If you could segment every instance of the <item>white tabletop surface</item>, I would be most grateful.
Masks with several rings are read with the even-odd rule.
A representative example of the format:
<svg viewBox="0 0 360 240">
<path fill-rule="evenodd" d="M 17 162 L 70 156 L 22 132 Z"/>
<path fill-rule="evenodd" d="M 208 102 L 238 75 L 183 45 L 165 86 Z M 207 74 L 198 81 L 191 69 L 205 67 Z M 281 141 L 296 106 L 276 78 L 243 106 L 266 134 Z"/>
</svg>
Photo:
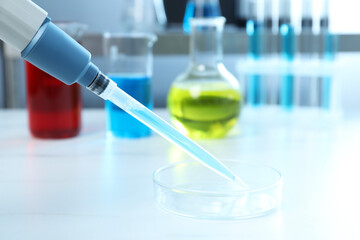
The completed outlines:
<svg viewBox="0 0 360 240">
<path fill-rule="evenodd" d="M 352 117 L 338 122 L 330 121 L 316 111 L 300 110 L 294 113 L 287 113 L 273 109 L 247 109 L 243 113 L 240 125 L 228 138 L 220 140 L 203 140 L 198 142 L 221 159 L 229 158 L 267 164 L 280 170 L 284 177 L 283 203 L 281 209 L 270 215 L 247 220 L 229 221 L 208 221 L 177 216 L 163 211 L 154 203 L 152 175 L 156 169 L 168 163 L 189 159 L 186 155 L 155 134 L 151 137 L 135 140 L 116 139 L 112 141 L 105 138 L 103 110 L 88 110 L 83 112 L 83 129 L 80 136 L 72 139 L 47 141 L 34 139 L 28 133 L 26 112 L 22 110 L 14 111 L 0 111 L 0 240 L 79 239 L 149 239 L 163 240 L 174 239 L 209 240 L 213 239 L 278 240 L 360 239 L 360 185 L 360 118 Z M 167 118 L 167 112 L 160 109 L 159 114 Z"/>
</svg>

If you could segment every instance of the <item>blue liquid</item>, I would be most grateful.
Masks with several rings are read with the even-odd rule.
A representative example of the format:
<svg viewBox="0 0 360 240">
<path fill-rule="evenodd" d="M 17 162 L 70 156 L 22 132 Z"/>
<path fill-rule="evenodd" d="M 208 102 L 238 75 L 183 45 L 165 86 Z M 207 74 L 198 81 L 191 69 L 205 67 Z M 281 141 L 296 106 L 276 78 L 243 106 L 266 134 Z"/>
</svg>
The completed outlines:
<svg viewBox="0 0 360 240">
<path fill-rule="evenodd" d="M 291 61 L 294 59 L 296 47 L 296 37 L 294 27 L 288 24 L 284 24 L 280 26 L 281 42 L 281 49 L 282 57 L 287 60 L 290 61 Z"/>
<path fill-rule="evenodd" d="M 188 1 L 187 5 L 186 6 L 184 18 L 183 23 L 183 28 L 184 32 L 188 33 L 192 32 L 191 31 L 190 19 L 194 17 L 195 13 L 195 3 L 192 1 Z"/>
<path fill-rule="evenodd" d="M 295 55 L 296 45 L 296 37 L 294 27 L 289 24 L 284 24 L 280 26 L 281 42 L 281 50 L 282 56 L 285 60 L 289 61 L 293 61 Z M 285 109 L 289 110 L 293 108 L 294 104 L 294 76 L 288 74 L 282 77 L 280 89 L 280 105 Z"/>
<path fill-rule="evenodd" d="M 337 36 L 333 34 L 328 32 L 325 36 L 324 51 L 324 58 L 327 60 L 331 60 L 331 61 L 335 59 L 336 51 L 337 53 L 338 40 Z"/>
<path fill-rule="evenodd" d="M 255 60 L 259 60 L 262 53 L 262 35 L 263 25 L 253 20 L 248 20 L 246 26 L 246 31 L 249 38 L 249 57 Z M 259 106 L 265 100 L 262 97 L 262 77 L 255 74 L 248 76 L 247 87 L 247 100 L 249 105 L 255 106 Z"/>
<path fill-rule="evenodd" d="M 328 110 L 329 109 L 330 109 L 331 88 L 332 78 L 330 77 L 324 77 L 322 80 L 322 88 L 321 107 Z"/>
<path fill-rule="evenodd" d="M 217 4 L 204 3 L 204 4 L 201 9 L 197 9 L 196 6 L 195 0 L 189 0 L 187 3 L 183 22 L 183 26 L 184 32 L 189 33 L 191 32 L 191 28 L 190 19 L 196 17 L 202 18 L 201 17 L 207 18 L 210 17 L 216 17 L 221 15 L 220 6 Z M 203 13 L 199 16 L 200 14 L 198 13 Z"/>
<path fill-rule="evenodd" d="M 151 135 L 151 130 L 146 126 L 130 115 L 120 108 L 115 105 L 109 101 L 106 101 L 105 105 L 106 113 L 106 121 L 107 132 L 116 137 L 134 138 L 145 137 Z M 150 109 L 152 109 L 152 105 L 151 82 L 151 78 L 146 76 L 130 76 L 112 75 L 108 75 L 117 85 L 120 88 L 145 106 Z"/>
<path fill-rule="evenodd" d="M 280 104 L 283 108 L 287 110 L 291 110 L 293 108 L 294 104 L 294 76 L 290 75 L 284 75 L 282 78 L 280 92 Z"/>
</svg>

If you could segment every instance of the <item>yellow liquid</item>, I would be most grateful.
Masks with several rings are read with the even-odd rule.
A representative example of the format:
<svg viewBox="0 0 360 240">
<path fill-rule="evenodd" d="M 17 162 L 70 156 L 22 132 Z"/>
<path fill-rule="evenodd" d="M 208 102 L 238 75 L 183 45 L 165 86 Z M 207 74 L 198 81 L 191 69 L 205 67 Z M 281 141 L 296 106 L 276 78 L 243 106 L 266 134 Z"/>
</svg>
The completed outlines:
<svg viewBox="0 0 360 240">
<path fill-rule="evenodd" d="M 224 137 L 227 133 L 236 123 L 240 113 L 242 102 L 242 96 L 238 90 L 230 88 L 228 84 L 220 82 L 205 83 L 199 84 L 175 84 L 170 90 L 168 98 L 168 107 L 170 111 L 172 122 L 182 133 L 192 138 L 219 138 Z"/>
</svg>

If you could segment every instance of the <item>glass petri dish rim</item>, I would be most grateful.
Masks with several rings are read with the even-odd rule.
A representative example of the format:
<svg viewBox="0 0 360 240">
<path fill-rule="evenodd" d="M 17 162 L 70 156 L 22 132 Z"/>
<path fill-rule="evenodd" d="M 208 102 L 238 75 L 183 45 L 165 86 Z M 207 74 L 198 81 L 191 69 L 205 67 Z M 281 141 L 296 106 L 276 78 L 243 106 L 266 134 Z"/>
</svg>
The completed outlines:
<svg viewBox="0 0 360 240">
<path fill-rule="evenodd" d="M 199 161 L 193 160 L 183 161 L 166 165 L 156 170 L 153 174 L 153 182 L 157 185 L 167 190 L 185 193 L 194 194 L 205 196 L 213 196 L 220 197 L 225 196 L 229 197 L 234 196 L 240 196 L 246 193 L 252 193 L 264 191 L 274 188 L 282 184 L 283 180 L 283 176 L 280 171 L 274 168 L 267 165 L 246 162 L 227 159 L 222 161 L 222 162 L 226 164 L 228 162 L 241 164 L 249 166 L 266 168 L 273 171 L 278 175 L 278 179 L 274 182 L 267 186 L 258 188 L 250 189 L 239 190 L 235 192 L 231 191 L 227 192 L 215 192 L 195 190 L 190 189 L 181 187 L 175 187 L 171 185 L 161 183 L 158 179 L 158 175 L 162 172 L 183 164 L 197 163 L 201 164 Z"/>
</svg>

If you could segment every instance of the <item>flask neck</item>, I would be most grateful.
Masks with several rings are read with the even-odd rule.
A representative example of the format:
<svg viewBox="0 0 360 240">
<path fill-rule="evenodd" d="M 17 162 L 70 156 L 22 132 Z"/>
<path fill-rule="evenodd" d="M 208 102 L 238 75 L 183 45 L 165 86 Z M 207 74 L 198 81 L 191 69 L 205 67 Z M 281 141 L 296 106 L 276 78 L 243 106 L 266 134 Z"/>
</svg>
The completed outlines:
<svg viewBox="0 0 360 240">
<path fill-rule="evenodd" d="M 214 21 L 214 19 L 208 20 L 215 24 L 209 24 L 206 19 L 201 19 L 201 21 L 199 20 L 192 21 L 192 28 L 190 48 L 191 58 L 191 67 L 196 68 L 200 67 L 203 69 L 208 69 L 215 68 L 222 63 L 223 59 L 222 38 L 224 23 L 224 21 Z"/>
</svg>

